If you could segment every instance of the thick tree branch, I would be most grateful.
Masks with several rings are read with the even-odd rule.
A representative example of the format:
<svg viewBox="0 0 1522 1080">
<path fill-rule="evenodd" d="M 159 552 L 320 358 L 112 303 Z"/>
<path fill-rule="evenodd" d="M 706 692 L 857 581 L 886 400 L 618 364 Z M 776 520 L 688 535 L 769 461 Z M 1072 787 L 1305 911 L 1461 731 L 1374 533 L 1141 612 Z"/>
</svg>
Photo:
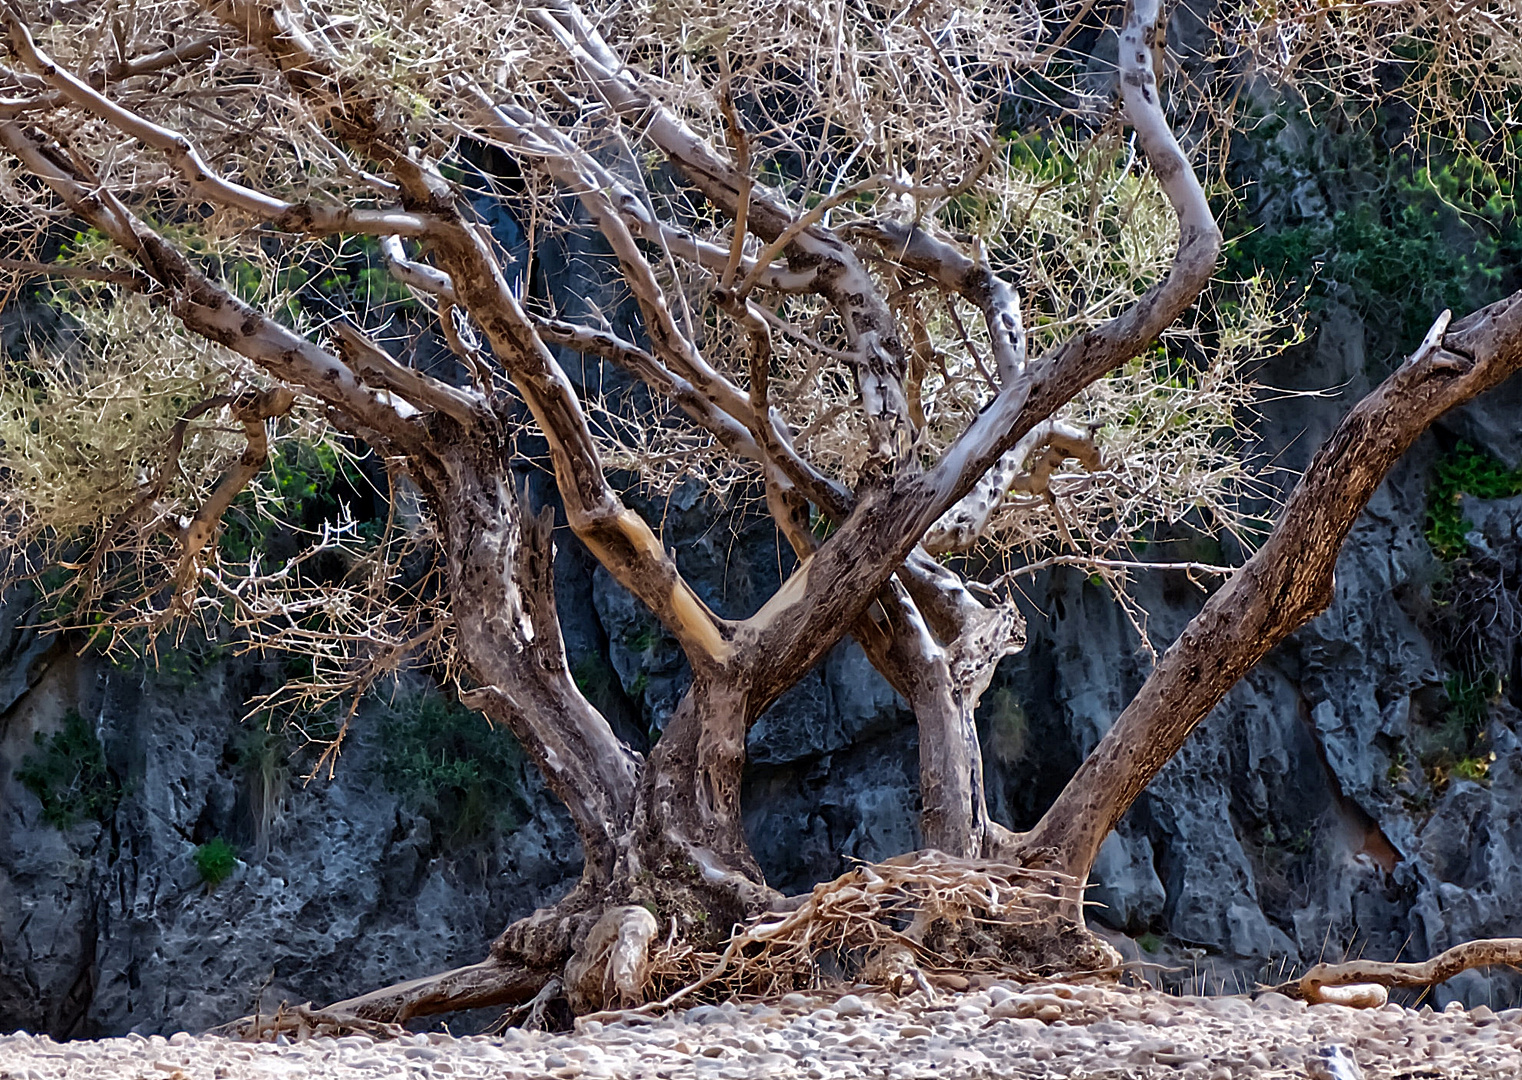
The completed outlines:
<svg viewBox="0 0 1522 1080">
<path fill-rule="evenodd" d="M 887 489 L 867 492 L 849 518 L 736 635 L 738 645 L 758 657 L 757 687 L 762 694 L 778 692 L 793 671 L 806 669 L 854 618 L 935 522 L 988 472 L 997 459 L 1086 385 L 1139 352 L 1186 311 L 1210 279 L 1222 241 L 1202 191 L 1158 104 L 1150 45 L 1160 13 L 1158 0 L 1139 0 L 1131 6 L 1121 37 L 1121 87 L 1128 117 L 1180 222 L 1180 245 L 1166 277 L 1121 314 L 1101 326 L 1063 344 L 998 394 L 928 474 L 897 477 Z"/>
<path fill-rule="evenodd" d="M 460 653 L 480 687 L 461 694 L 461 701 L 509 728 L 535 762 L 552 792 L 567 806 L 582 842 L 584 857 L 583 883 L 605 885 L 613 873 L 617 839 L 629 826 L 639 759 L 619 741 L 604 718 L 588 703 L 570 675 L 554 600 L 553 577 L 553 511 L 547 507 L 537 517 L 526 515 L 508 484 L 510 472 L 500 460 L 487 470 L 471 459 L 455 463 L 440 507 L 450 572 L 452 604 Z"/>
<path fill-rule="evenodd" d="M 26 25 L 10 10 L 0 10 L 0 19 L 9 25 L 11 45 L 25 63 L 67 98 L 130 137 L 164 153 L 194 191 L 217 204 L 238 210 L 281 229 L 318 235 L 341 233 L 417 236 L 428 228 L 424 217 L 402 211 L 357 209 L 332 205 L 287 202 L 223 178 L 213 170 L 186 136 L 157 124 L 116 103 L 79 78 L 61 68 L 34 43 Z"/>
<path fill-rule="evenodd" d="M 678 641 L 694 664 L 724 663 L 730 655 L 727 624 L 712 613 L 691 588 L 646 523 L 623 504 L 604 476 L 601 458 L 573 387 L 517 300 L 482 237 L 458 218 L 452 188 L 434 173 L 399 155 L 392 167 L 411 204 L 425 208 L 438 222 L 428 233 L 427 243 L 450 280 L 457 300 L 479 326 L 545 435 L 570 526 L 615 578 L 651 609 Z"/>
<path fill-rule="evenodd" d="M 408 259 L 400 238 L 394 235 L 381 237 L 381 250 L 387 262 L 388 271 L 399 282 L 417 291 L 434 296 L 452 303 L 456 302 L 453 285 L 447 274 L 423 263 Z"/>
<path fill-rule="evenodd" d="M 325 1006 L 318 1014 L 342 1024 L 354 1019 L 400 1024 L 414 1017 L 437 1015 L 461 1010 L 514 1004 L 529 999 L 554 975 L 554 971 L 490 959 L 387 987 Z M 230 1026 L 239 1035 L 252 1018 L 246 1018 Z"/>
<path fill-rule="evenodd" d="M 1439 343 L 1418 352 L 1346 415 L 1301 477 L 1267 542 L 1205 605 L 1173 645 L 1023 844 L 1078 879 L 1087 875 L 1101 843 L 1146 786 L 1229 689 L 1278 643 L 1327 607 L 1333 597 L 1333 572 L 1343 541 L 1378 486 L 1410 445 L 1441 415 L 1522 369 L 1522 295 L 1521 291 L 1466 318 L 1441 335 Z"/>
<path fill-rule="evenodd" d="M 450 417 L 467 431 L 475 430 L 487 416 L 486 405 L 480 395 L 453 386 L 401 364 L 358 328 L 345 319 L 332 324 L 340 343 L 340 354 L 356 373 L 377 385 L 386 387 L 420 409 L 433 409 Z"/>
<path fill-rule="evenodd" d="M 32 175 L 45 182 L 75 214 L 111 238 L 171 297 L 170 309 L 190 329 L 254 361 L 282 381 L 301 388 L 397 446 L 420 448 L 425 440 L 423 430 L 404 415 L 396 401 L 363 385 L 338 358 L 265 316 L 209 280 L 188 259 L 95 182 L 77 175 L 72 165 L 31 138 L 14 121 L 0 121 L 0 144 L 20 159 Z"/>
<path fill-rule="evenodd" d="M 975 721 L 975 709 L 1000 659 L 1024 646 L 1024 624 L 1011 606 L 990 610 L 973 601 L 977 614 L 959 610 L 956 633 L 948 640 L 938 639 L 910 591 L 923 595 L 940 590 L 929 574 L 917 573 L 911 562 L 879 592 L 878 601 L 887 617 L 874 634 L 862 632 L 863 615 L 853 631 L 877 669 L 911 706 L 919 729 L 919 776 L 922 844 L 958 858 L 987 857 L 1003 831 L 989 819 L 983 781 L 983 765 Z M 914 581 L 916 588 L 908 590 L 899 580 Z M 943 618 L 947 613 L 943 604 L 938 612 Z"/>
<path fill-rule="evenodd" d="M 922 539 L 923 549 L 934 555 L 968 550 L 983 536 L 1012 491 L 1049 496 L 1050 475 L 1067 458 L 1077 459 L 1093 472 L 1102 464 L 1091 433 L 1060 421 L 1048 420 L 1039 424 L 1024 436 L 1014 448 L 1002 455 L 969 492 L 939 518 Z"/>
</svg>

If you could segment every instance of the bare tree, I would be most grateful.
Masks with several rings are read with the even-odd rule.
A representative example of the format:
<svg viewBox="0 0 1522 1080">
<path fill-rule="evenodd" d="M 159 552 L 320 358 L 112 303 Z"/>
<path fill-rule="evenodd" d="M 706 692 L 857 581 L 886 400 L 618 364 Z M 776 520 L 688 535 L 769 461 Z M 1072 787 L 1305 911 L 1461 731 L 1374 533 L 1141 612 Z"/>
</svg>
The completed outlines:
<svg viewBox="0 0 1522 1080">
<path fill-rule="evenodd" d="M 564 995 L 582 1013 L 734 977 L 760 949 L 798 950 L 825 907 L 848 897 L 882 919 L 933 896 L 1012 917 L 994 946 L 1004 964 L 1033 971 L 1106 969 L 1116 958 L 1082 926 L 1081 889 L 1103 838 L 1203 717 L 1267 650 L 1327 605 L 1340 543 L 1389 468 L 1436 417 L 1522 368 L 1522 294 L 1451 323 L 1444 312 L 1419 350 L 1345 419 L 1302 477 L 1266 543 L 1208 601 L 1034 831 L 1016 835 L 988 816 L 973 712 L 999 660 L 1022 646 L 1025 629 L 1006 591 L 963 578 L 937 555 L 1040 550 L 1119 576 L 1124 537 L 1202 504 L 1220 528 L 1252 476 L 1210 434 L 1251 396 L 1239 362 L 1264 351 L 1282 325 L 1262 290 L 1221 311 L 1204 304 L 1223 242 L 1192 157 L 1215 149 L 1220 131 L 1200 121 L 1180 145 L 1160 87 L 1164 17 L 1159 0 L 1132 0 L 1123 11 L 923 2 L 900 11 L 850 4 L 491 5 L 166 0 L 120 13 L 112 5 L 7 6 L 3 15 L 14 67 L 0 68 L 8 270 L 93 282 L 73 313 L 118 351 L 83 374 L 72 360 L 12 398 L 7 506 L 16 544 L 73 553 L 75 617 L 102 632 L 232 618 L 257 646 L 304 649 L 327 666 L 293 693 L 310 703 L 354 695 L 419 651 L 445 665 L 466 703 L 513 732 L 571 814 L 585 853 L 582 881 L 561 901 L 504 930 L 483 962 L 341 1002 L 302 1022 L 366 1022 Z M 740 827 L 746 734 L 761 712 L 849 632 L 913 709 L 920 728 L 923 855 L 788 901 L 767 885 Z M 624 744 L 571 678 L 553 600 L 551 512 L 529 509 L 513 478 L 525 429 L 539 438 L 573 534 L 680 644 L 692 683 L 647 758 Z M 349 551 L 357 568 L 337 584 L 217 556 L 218 523 L 240 492 L 257 486 L 275 438 L 347 437 L 373 448 L 391 477 L 392 527 L 370 548 L 339 527 L 313 549 Z M 781 588 L 744 620 L 716 616 L 608 476 L 621 465 L 658 490 L 695 476 L 719 491 L 756 489 L 799 562 Z M 290 272 L 349 237 L 367 238 L 457 357 L 465 377 L 446 381 L 401 361 L 365 311 L 313 314 L 292 304 Z M 1215 61 L 1223 84 L 1253 58 L 1322 78 L 1352 49 L 1377 66 L 1401 38 L 1389 5 L 1227 11 L 1239 56 Z M 531 245 L 591 229 L 638 317 L 627 321 L 581 296 L 541 295 L 480 217 L 493 202 L 526 223 Z M 115 478 L 87 498 L 66 481 L 86 432 L 35 438 L 38 403 L 98 402 L 125 379 L 141 398 L 120 423 L 156 443 L 151 457 L 96 455 Z M 1518 31 L 1487 4 L 1421 3 L 1443 40 L 1440 61 L 1501 101 Z M 1012 143 L 997 114 L 1063 79 L 1088 137 Z M 989 943 L 927 914 L 867 962 L 912 978 L 922 950 L 986 952 Z M 577 353 L 618 366 L 647 390 L 651 404 L 636 422 L 572 382 L 564 364 Z M 1211 362 L 1182 397 L 1147 367 L 1156 341 L 1188 339 Z M 1119 54 L 1112 85 L 1074 70 L 1072 42 L 1100 40 L 1108 19 Z M 66 266 L 27 261 L 63 223 L 82 228 Z M 471 164 L 470 147 L 502 153 L 514 176 Z M 1454 103 L 1416 94 L 1413 107 L 1441 117 Z M 1217 102 L 1209 79 L 1181 102 Z"/>
</svg>

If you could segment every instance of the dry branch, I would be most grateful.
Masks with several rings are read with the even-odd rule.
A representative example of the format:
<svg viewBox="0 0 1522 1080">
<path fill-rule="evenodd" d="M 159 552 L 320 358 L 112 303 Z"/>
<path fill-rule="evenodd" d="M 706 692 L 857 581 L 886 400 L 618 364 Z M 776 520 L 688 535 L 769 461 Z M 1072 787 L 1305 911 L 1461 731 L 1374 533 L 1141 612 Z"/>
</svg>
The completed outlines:
<svg viewBox="0 0 1522 1080">
<path fill-rule="evenodd" d="M 414 236 L 426 231 L 426 220 L 418 215 L 397 211 L 372 211 L 308 203 L 295 205 L 219 176 L 207 163 L 192 141 L 181 133 L 163 127 L 114 102 L 93 87 L 64 70 L 35 45 L 28 27 L 13 10 L 0 10 L 0 21 L 9 25 L 11 45 L 27 65 L 64 96 L 127 135 L 163 152 L 194 190 L 220 205 L 228 206 L 287 230 L 324 234 L 343 232 Z"/>
<path fill-rule="evenodd" d="M 17 156 L 34 176 L 46 183 L 74 213 L 117 243 L 153 279 L 173 296 L 172 310 L 188 328 L 261 364 L 276 378 L 303 389 L 399 446 L 418 446 L 420 435 L 389 399 L 364 386 L 339 359 L 241 301 L 209 278 L 178 250 L 89 177 L 79 175 L 74 164 L 13 122 L 0 120 L 0 144 Z"/>
<path fill-rule="evenodd" d="M 1427 987 L 1445 982 L 1461 973 L 1475 968 L 1497 966 L 1522 967 L 1522 939 L 1514 938 L 1472 940 L 1450 948 L 1423 962 L 1385 962 L 1364 960 L 1317 964 L 1298 979 L 1275 986 L 1273 990 L 1314 1003 L 1331 996 L 1323 993 L 1326 989 L 1366 984 L 1388 987 Z"/>
<path fill-rule="evenodd" d="M 1423 347 L 1344 417 L 1298 482 L 1268 540 L 1209 600 L 1172 646 L 1039 823 L 1022 841 L 1028 854 L 1081 877 L 1086 876 L 1106 835 L 1198 724 L 1237 681 L 1273 647 L 1328 606 L 1334 596 L 1333 575 L 1341 545 L 1372 495 L 1404 452 L 1442 414 L 1522 370 L 1522 295 L 1520 291 L 1451 325 L 1436 344 Z"/>
<path fill-rule="evenodd" d="M 289 412 L 295 401 L 295 394 L 283 386 L 255 393 L 233 405 L 234 415 L 243 426 L 247 445 L 240 458 L 218 483 L 206 500 L 197 510 L 184 530 L 179 566 L 175 574 L 174 605 L 183 606 L 185 594 L 194 587 L 204 549 L 215 537 L 221 526 L 222 519 L 234 500 L 266 465 L 268 458 L 268 437 L 265 421 Z"/>
<path fill-rule="evenodd" d="M 703 952 L 677 940 L 653 947 L 649 975 L 664 996 L 630 1012 L 652 1014 L 692 1000 L 722 1000 L 739 993 L 772 997 L 792 991 L 818 988 L 829 980 L 822 959 L 866 978 L 881 975 L 885 988 L 910 992 L 916 985 L 902 981 L 910 969 L 923 973 L 974 971 L 1022 981 L 1106 972 L 1119 963 L 1119 957 L 1102 942 L 1055 912 L 1055 905 L 1070 883 L 1061 875 L 986 860 L 957 858 L 930 849 L 860 867 L 814 888 L 790 911 L 761 914 L 732 936 L 722 953 Z M 614 1020 L 626 1011 L 595 1015 Z"/>
</svg>

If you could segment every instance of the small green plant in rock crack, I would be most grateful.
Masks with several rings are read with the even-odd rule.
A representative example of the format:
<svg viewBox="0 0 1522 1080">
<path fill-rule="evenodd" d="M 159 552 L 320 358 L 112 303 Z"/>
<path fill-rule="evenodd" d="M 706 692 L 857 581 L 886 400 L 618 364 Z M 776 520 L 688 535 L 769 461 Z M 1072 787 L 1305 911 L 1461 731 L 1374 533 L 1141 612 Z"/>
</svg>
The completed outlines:
<svg viewBox="0 0 1522 1080">
<path fill-rule="evenodd" d="M 1444 561 L 1451 562 L 1465 555 L 1470 550 L 1466 535 L 1473 525 L 1463 518 L 1460 503 L 1464 495 L 1483 500 L 1508 498 L 1522 493 L 1522 470 L 1509 470 L 1493 456 L 1462 441 L 1450 452 L 1439 459 L 1429 493 L 1429 507 L 1424 535 L 1436 555 Z"/>
<path fill-rule="evenodd" d="M 1501 680 L 1493 672 L 1485 671 L 1476 679 L 1462 674 L 1452 674 L 1444 680 L 1444 690 L 1448 705 L 1444 716 L 1466 736 L 1472 738 L 1483 731 L 1489 719 L 1490 702 L 1500 697 L 1502 686 Z"/>
<path fill-rule="evenodd" d="M 193 856 L 193 860 L 204 883 L 210 887 L 214 887 L 231 876 L 237 865 L 237 856 L 233 847 L 221 837 L 216 837 L 197 848 Z"/>
<path fill-rule="evenodd" d="M 43 820 L 61 830 L 66 830 L 86 820 L 107 821 L 114 812 L 121 793 L 121 785 L 108 768 L 103 747 L 88 723 L 76 710 L 66 713 L 62 729 L 48 737 L 39 731 L 34 738 L 36 751 L 26 756 L 14 773 L 15 779 L 41 801 Z"/>
</svg>

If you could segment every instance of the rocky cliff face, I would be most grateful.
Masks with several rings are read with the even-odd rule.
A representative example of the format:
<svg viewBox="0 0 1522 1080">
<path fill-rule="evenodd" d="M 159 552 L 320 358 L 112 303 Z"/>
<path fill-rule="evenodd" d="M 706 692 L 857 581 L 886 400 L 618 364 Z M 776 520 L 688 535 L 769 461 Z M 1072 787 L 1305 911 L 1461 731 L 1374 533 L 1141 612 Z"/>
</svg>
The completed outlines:
<svg viewBox="0 0 1522 1080">
<path fill-rule="evenodd" d="M 431 705 L 415 689 L 361 712 L 334 774 L 302 782 L 311 757 L 240 718 L 245 700 L 280 674 L 213 648 L 174 655 L 160 671 L 118 667 L 23 628 L 24 602 L 11 598 L 0 636 L 0 1027 L 76 1035 L 197 1029 L 281 1001 L 322 1000 L 473 959 L 500 927 L 568 886 L 579 857 L 568 821 L 521 763 L 511 778 L 513 812 L 466 827 L 458 799 L 443 811 L 395 761 L 411 732 L 395 717 Z M 1422 532 L 1433 465 L 1459 433 L 1518 465 L 1519 387 L 1512 383 L 1445 424 L 1404 461 L 1361 520 L 1339 564 L 1335 605 L 1257 668 L 1202 727 L 1106 845 L 1094 878 L 1095 917 L 1135 958 L 1184 968 L 1162 976 L 1227 989 L 1326 956 L 1419 957 L 1468 937 L 1513 933 L 1522 910 L 1522 755 L 1518 755 L 1517 627 L 1489 638 L 1513 694 L 1488 700 L 1479 729 L 1454 744 L 1451 635 L 1443 635 L 1440 605 L 1455 571 L 1435 558 Z M 772 881 L 790 891 L 839 872 L 851 858 L 884 858 L 917 845 L 913 719 L 852 644 L 844 643 L 769 712 L 754 730 L 745 800 L 753 844 Z M 1031 645 L 1003 665 L 980 713 L 994 814 L 1014 827 L 1030 824 L 1141 682 L 1147 666 L 1136 635 L 1105 591 L 1073 572 L 1054 572 L 1028 589 Z M 685 665 L 650 617 L 568 543 L 562 555 L 562 613 L 578 677 L 632 741 L 658 727 L 685 685 Z M 694 493 L 661 507 L 670 544 L 709 602 L 730 615 L 754 609 L 784 570 L 769 525 L 727 522 Z M 1346 388 L 1338 395 L 1269 405 L 1263 444 L 1295 468 L 1368 385 L 1356 319 L 1344 312 L 1315 343 L 1267 374 L 1278 386 Z M 1474 564 L 1485 567 L 1504 616 L 1522 578 L 1522 499 L 1465 502 Z M 1204 596 L 1180 574 L 1138 579 L 1155 641 L 1171 640 Z M 1519 990 L 1512 976 L 1469 973 L 1437 996 L 1515 1005 Z M 238 858 L 223 881 L 200 864 L 211 841 L 227 842 Z M 109 798 L 69 802 L 71 786 L 105 776 Z"/>
<path fill-rule="evenodd" d="M 386 776 L 383 726 L 374 708 L 357 723 L 333 778 L 302 783 L 296 766 L 313 764 L 282 739 L 255 756 L 262 731 L 239 720 L 250 685 L 243 665 L 228 659 L 171 675 L 122 669 L 45 644 L 11 627 L 4 643 L 10 681 L 0 760 L 0 1026 L 65 1035 L 198 1029 L 269 1003 L 341 997 L 357 985 L 389 982 L 397 971 L 421 971 L 472 960 L 508 920 L 557 895 L 579 856 L 569 821 L 528 774 L 520 778 L 530 812 L 522 824 L 461 846 Z M 116 796 L 101 813 L 52 822 L 80 755 L 53 755 L 47 803 L 17 778 L 60 748 L 54 737 L 80 727 L 101 750 Z M 208 856 L 219 842 L 233 848 L 238 860 L 221 869 Z"/>
<path fill-rule="evenodd" d="M 278 669 L 210 647 L 169 655 L 160 671 L 118 666 L 26 629 L 26 597 L 0 603 L 0 1032 L 18 1027 L 63 1036 L 198 1029 L 282 1001 L 323 1001 L 474 959 L 505 924 L 569 887 L 580 857 L 568 820 L 521 761 L 456 715 L 448 744 L 428 740 L 406 718 L 440 706 L 415 686 L 360 711 L 334 772 L 303 782 L 314 762 L 295 740 L 242 720 L 246 701 L 281 677 Z M 1405 458 L 1361 519 L 1338 564 L 1336 603 L 1245 678 L 1158 778 L 1105 847 L 1093 877 L 1094 920 L 1161 981 L 1230 990 L 1323 957 L 1417 958 L 1469 937 L 1514 934 L 1522 913 L 1522 499 L 1464 502 L 1470 555 L 1454 564 L 1437 559 L 1423 534 L 1433 476 L 1460 438 L 1522 468 L 1522 381 L 1515 380 L 1445 421 Z M 910 714 L 849 641 L 775 704 L 753 730 L 744 799 L 751 842 L 771 882 L 788 891 L 917 846 L 916 733 Z M 1059 569 L 1026 584 L 1029 647 L 1004 662 L 979 714 L 993 814 L 1015 828 L 1031 825 L 1146 676 L 1138 636 L 1109 595 L 1079 574 Z M 646 613 L 563 532 L 556 579 L 564 630 L 577 681 L 631 745 L 646 747 L 687 685 L 681 653 Z M 1260 452 L 1290 470 L 1303 465 L 1345 409 L 1382 376 L 1383 359 L 1364 354 L 1372 333 L 1350 309 L 1332 307 L 1313 341 L 1275 361 L 1261 380 L 1279 388 L 1330 392 L 1265 404 Z M 790 566 L 771 526 L 711 504 L 694 488 L 645 510 L 706 602 L 726 616 L 753 612 Z M 1326 220 L 1342 196 L 1305 165 L 1305 132 L 1292 128 L 1244 151 L 1263 180 L 1256 220 Z M 1137 575 L 1153 641 L 1165 645 L 1196 611 L 1205 594 L 1182 574 Z M 1470 973 L 1439 990 L 1437 999 L 1516 1006 L 1522 989 L 1512 976 Z M 549 279 L 587 273 L 597 258 L 541 250 Z M 490 778 L 461 764 L 478 751 L 495 755 Z M 523 241 L 509 219 L 492 225 L 511 250 Z M 571 375 L 611 383 L 609 373 L 572 367 Z M 1192 555 L 1241 560 L 1241 551 L 1199 550 Z M 586 304 L 610 311 L 620 301 L 611 292 Z M 576 296 L 597 294 L 597 284 L 577 278 Z"/>
</svg>

